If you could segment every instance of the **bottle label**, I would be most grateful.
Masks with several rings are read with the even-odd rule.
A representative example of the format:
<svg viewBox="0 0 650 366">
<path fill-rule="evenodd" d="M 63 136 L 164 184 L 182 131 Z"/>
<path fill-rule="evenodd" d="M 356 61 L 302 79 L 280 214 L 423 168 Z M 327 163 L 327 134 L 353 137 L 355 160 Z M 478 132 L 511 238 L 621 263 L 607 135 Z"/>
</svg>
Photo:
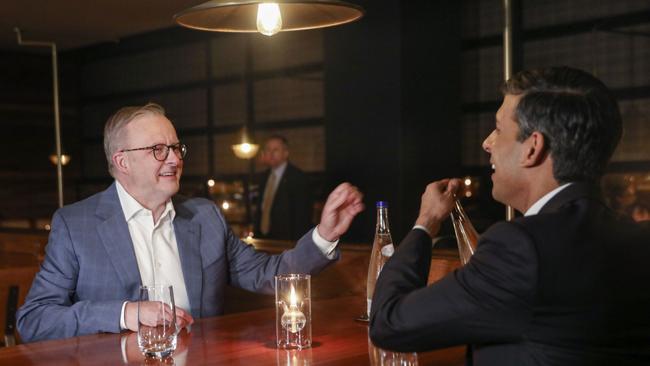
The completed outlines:
<svg viewBox="0 0 650 366">
<path fill-rule="evenodd" d="M 391 257 L 394 253 L 395 252 L 393 244 L 391 244 L 384 246 L 381 250 L 381 254 L 386 257 Z"/>
</svg>

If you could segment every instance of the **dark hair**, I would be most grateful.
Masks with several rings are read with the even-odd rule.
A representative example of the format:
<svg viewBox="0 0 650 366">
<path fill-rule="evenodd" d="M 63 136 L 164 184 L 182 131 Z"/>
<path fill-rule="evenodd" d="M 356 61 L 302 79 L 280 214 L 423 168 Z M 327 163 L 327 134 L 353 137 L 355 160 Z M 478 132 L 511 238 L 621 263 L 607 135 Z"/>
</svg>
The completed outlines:
<svg viewBox="0 0 650 366">
<path fill-rule="evenodd" d="M 284 146 L 284 147 L 288 149 L 289 146 L 288 141 L 283 135 L 275 134 L 273 134 L 266 139 L 266 143 L 267 142 L 271 140 L 279 140 Z"/>
<path fill-rule="evenodd" d="M 610 91 L 602 82 L 589 73 L 569 67 L 552 67 L 541 69 L 519 72 L 503 84 L 502 89 L 503 94 L 522 95 L 516 110 L 516 118 L 520 128 L 519 141 L 523 141 L 535 131 L 542 133 L 553 161 L 553 177 L 560 183 L 575 181 L 599 181 L 622 135 L 622 121 L 617 103 Z"/>
</svg>

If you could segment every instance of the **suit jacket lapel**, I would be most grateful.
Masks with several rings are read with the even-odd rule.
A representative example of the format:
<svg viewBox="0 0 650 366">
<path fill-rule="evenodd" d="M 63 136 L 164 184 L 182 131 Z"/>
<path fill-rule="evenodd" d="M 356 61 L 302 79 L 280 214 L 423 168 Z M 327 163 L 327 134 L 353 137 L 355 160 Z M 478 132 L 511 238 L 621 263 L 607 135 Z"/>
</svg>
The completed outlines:
<svg viewBox="0 0 650 366">
<path fill-rule="evenodd" d="M 111 262 L 116 270 L 118 276 L 123 283 L 125 288 L 130 289 L 132 295 L 137 299 L 138 293 L 137 289 L 142 282 L 141 280 L 133 245 L 124 215 L 117 193 L 115 183 L 112 184 L 103 194 L 97 208 L 96 213 L 102 220 L 97 227 L 99 236 Z"/>
<path fill-rule="evenodd" d="M 176 213 L 174 221 L 174 228 L 183 274 L 185 284 L 190 303 L 192 316 L 200 317 L 202 310 L 202 266 L 200 248 L 200 226 L 196 223 L 192 222 L 193 213 L 188 210 L 181 204 L 174 202 Z"/>
</svg>

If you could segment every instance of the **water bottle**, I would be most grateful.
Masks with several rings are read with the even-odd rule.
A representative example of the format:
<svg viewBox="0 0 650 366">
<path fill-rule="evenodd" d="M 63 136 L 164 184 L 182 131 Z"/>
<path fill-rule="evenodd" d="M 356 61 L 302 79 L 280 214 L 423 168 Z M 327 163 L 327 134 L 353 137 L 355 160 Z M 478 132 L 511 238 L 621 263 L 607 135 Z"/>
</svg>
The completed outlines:
<svg viewBox="0 0 650 366">
<path fill-rule="evenodd" d="M 376 284 L 377 279 L 384 265 L 394 252 L 394 247 L 390 232 L 388 218 L 388 204 L 384 201 L 379 201 L 376 203 L 377 213 L 377 221 L 375 233 L 368 270 L 367 281 L 367 315 L 369 318 L 372 299 Z"/>
<path fill-rule="evenodd" d="M 475 252 L 478 240 L 478 234 L 471 223 L 460 203 L 456 198 L 455 205 L 451 213 L 451 217 L 457 240 L 460 260 L 463 265 L 467 264 L 471 257 Z"/>
</svg>

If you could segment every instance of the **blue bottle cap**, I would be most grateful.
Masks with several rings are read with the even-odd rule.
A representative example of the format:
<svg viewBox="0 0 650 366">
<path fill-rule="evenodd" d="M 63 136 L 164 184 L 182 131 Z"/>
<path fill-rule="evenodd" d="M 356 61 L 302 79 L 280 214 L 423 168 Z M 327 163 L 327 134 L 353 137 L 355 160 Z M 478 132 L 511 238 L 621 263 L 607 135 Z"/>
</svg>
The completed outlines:
<svg viewBox="0 0 650 366">
<path fill-rule="evenodd" d="M 388 202 L 386 201 L 377 201 L 376 203 L 376 207 L 379 208 L 388 208 Z"/>
</svg>

